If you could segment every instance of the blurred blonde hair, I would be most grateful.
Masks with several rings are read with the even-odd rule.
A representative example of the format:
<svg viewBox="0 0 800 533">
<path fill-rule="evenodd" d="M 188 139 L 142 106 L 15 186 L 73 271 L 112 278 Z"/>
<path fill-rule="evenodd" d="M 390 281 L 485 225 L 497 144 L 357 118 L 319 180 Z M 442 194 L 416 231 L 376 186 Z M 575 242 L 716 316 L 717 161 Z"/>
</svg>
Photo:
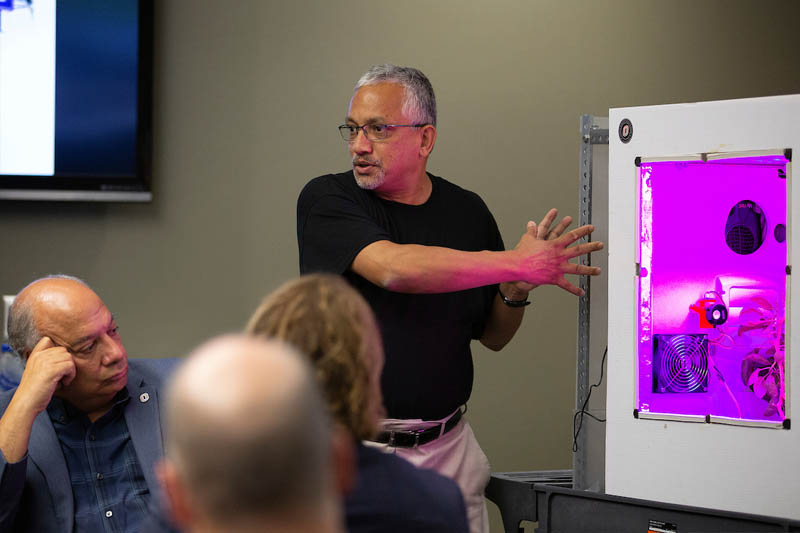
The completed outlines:
<svg viewBox="0 0 800 533">
<path fill-rule="evenodd" d="M 266 297 L 251 317 L 246 327 L 246 332 L 254 335 L 278 339 L 288 342 L 310 358 L 319 385 L 323 392 L 331 416 L 346 427 L 358 440 L 373 438 L 378 429 L 369 414 L 371 403 L 382 399 L 370 397 L 370 372 L 375 359 L 365 352 L 368 335 L 379 335 L 372 311 L 362 296 L 341 277 L 328 274 L 309 274 L 287 282 Z"/>
</svg>

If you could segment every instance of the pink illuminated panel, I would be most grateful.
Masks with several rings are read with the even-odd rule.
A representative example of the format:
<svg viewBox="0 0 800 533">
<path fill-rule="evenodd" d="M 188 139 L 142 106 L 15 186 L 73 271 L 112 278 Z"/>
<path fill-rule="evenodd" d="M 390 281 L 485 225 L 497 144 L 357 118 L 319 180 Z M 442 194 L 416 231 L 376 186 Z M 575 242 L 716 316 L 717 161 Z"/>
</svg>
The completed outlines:
<svg viewBox="0 0 800 533">
<path fill-rule="evenodd" d="M 786 418 L 788 384 L 785 371 L 785 320 L 787 277 L 787 159 L 782 155 L 767 154 L 742 157 L 728 154 L 722 159 L 643 162 L 639 168 L 638 250 L 639 268 L 637 299 L 637 385 L 636 408 L 641 415 L 678 415 L 722 420 L 780 423 Z"/>
</svg>

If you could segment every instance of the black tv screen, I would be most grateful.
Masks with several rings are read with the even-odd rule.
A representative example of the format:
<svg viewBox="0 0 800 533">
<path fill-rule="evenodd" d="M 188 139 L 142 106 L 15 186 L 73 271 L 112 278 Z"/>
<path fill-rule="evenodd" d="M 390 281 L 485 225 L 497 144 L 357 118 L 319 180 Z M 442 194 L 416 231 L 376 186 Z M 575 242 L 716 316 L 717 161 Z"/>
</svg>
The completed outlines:
<svg viewBox="0 0 800 533">
<path fill-rule="evenodd" d="M 49 200 L 150 201 L 152 46 L 153 0 L 0 0 L 0 199 Z"/>
</svg>

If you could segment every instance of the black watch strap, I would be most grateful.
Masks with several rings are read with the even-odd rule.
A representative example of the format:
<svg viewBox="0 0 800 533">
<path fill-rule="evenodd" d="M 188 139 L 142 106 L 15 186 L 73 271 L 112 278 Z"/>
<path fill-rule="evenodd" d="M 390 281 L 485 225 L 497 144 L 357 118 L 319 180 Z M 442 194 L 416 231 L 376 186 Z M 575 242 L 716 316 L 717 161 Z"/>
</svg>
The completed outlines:
<svg viewBox="0 0 800 533">
<path fill-rule="evenodd" d="M 531 302 L 527 298 L 524 300 L 512 300 L 507 298 L 502 292 L 498 285 L 498 293 L 501 297 L 504 304 L 510 307 L 518 308 L 528 306 Z"/>
</svg>

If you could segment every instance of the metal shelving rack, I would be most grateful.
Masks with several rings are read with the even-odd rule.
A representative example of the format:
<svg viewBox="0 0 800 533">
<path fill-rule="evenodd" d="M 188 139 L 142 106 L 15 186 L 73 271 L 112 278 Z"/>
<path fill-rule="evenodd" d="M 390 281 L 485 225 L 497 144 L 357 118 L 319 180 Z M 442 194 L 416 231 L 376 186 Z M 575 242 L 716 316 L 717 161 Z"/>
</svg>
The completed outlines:
<svg viewBox="0 0 800 533">
<path fill-rule="evenodd" d="M 582 264 L 591 264 L 603 268 L 603 274 L 598 277 L 581 276 L 579 285 L 585 292 L 585 296 L 579 298 L 578 311 L 577 344 L 576 413 L 581 409 L 590 391 L 591 384 L 599 379 L 602 355 L 607 342 L 607 249 L 581 259 Z M 579 171 L 579 225 L 594 224 L 596 228 L 593 234 L 582 241 L 597 240 L 607 243 L 608 235 L 607 191 L 608 187 L 608 145 L 609 139 L 608 118 L 582 114 L 581 119 L 581 141 Z M 583 416 L 581 429 L 575 442 L 577 446 L 573 454 L 573 488 L 600 492 L 604 491 L 605 441 L 605 425 L 588 416 Z M 588 413 L 601 420 L 605 419 L 605 384 L 595 389 L 587 408 Z"/>
</svg>

